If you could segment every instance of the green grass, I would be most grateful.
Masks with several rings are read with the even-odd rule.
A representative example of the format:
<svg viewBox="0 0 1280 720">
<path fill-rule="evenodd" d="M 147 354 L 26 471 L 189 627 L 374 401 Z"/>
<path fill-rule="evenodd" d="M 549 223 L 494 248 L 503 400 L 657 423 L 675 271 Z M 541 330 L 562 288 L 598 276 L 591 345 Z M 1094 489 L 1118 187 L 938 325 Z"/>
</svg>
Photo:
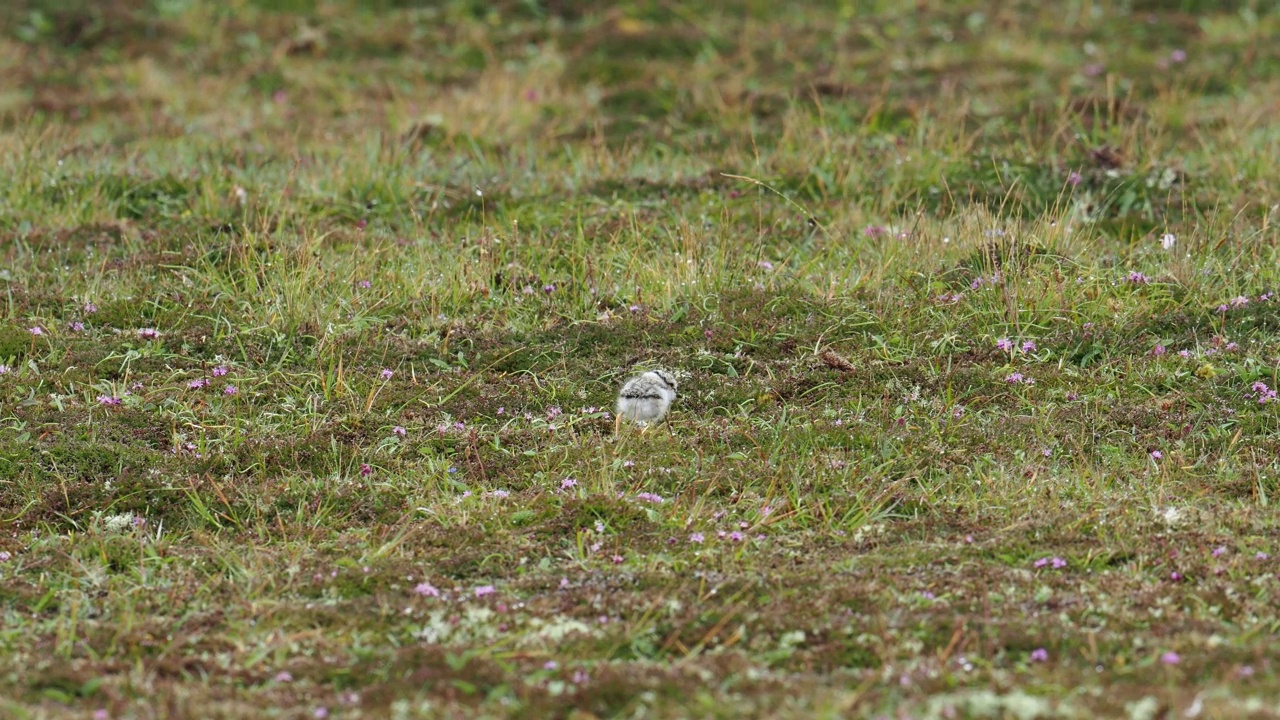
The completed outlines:
<svg viewBox="0 0 1280 720">
<path fill-rule="evenodd" d="M 1280 401 L 1263 403 L 1280 374 L 1280 132 L 1273 120 L 1280 88 L 1280 9 L 1272 2 L 948 2 L 696 3 L 470 2 L 416 3 L 19 0 L 0 12 L 0 252 L 0 716 L 22 718 L 101 717 L 1262 717 L 1279 716 Z M 658 365 L 676 373 L 682 391 L 667 426 L 613 433 L 612 396 L 629 373 Z"/>
</svg>

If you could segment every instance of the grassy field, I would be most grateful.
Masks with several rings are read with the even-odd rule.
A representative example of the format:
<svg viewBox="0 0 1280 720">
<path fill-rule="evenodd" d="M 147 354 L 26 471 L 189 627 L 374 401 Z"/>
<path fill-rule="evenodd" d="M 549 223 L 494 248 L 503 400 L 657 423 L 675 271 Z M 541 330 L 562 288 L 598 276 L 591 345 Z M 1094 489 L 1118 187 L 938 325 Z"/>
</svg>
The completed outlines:
<svg viewBox="0 0 1280 720">
<path fill-rule="evenodd" d="M 831 0 L 816 3 L 538 0 L 358 3 L 173 0 L 16 0 L 0 16 L 0 716 L 8 718 L 873 717 L 1280 718 L 1280 123 L 1280 10 L 1274 2 Z M 669 424 L 614 434 L 613 394 L 628 375 L 668 367 L 682 384 Z"/>
</svg>

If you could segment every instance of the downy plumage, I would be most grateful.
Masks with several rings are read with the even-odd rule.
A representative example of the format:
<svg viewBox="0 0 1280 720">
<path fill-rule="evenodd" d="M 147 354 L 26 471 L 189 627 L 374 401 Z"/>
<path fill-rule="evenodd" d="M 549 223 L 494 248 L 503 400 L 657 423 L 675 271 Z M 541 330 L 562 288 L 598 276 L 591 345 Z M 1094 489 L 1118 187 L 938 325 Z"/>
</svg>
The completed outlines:
<svg viewBox="0 0 1280 720">
<path fill-rule="evenodd" d="M 620 389 L 615 408 L 619 419 L 627 419 L 642 425 L 646 425 L 660 421 L 664 418 L 676 396 L 677 382 L 669 372 L 661 370 L 646 371 L 626 381 Z"/>
</svg>

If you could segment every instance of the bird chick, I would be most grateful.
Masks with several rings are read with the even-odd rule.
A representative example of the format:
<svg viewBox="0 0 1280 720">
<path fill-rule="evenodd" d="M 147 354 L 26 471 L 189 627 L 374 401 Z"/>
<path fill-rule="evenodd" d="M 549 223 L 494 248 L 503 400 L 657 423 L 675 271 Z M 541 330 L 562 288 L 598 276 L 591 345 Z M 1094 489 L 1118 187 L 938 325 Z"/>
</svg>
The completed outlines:
<svg viewBox="0 0 1280 720">
<path fill-rule="evenodd" d="M 662 370 L 646 371 L 626 381 L 620 389 L 615 408 L 618 421 L 625 418 L 644 426 L 663 420 L 676 396 L 677 382 L 671 374 Z"/>
</svg>

